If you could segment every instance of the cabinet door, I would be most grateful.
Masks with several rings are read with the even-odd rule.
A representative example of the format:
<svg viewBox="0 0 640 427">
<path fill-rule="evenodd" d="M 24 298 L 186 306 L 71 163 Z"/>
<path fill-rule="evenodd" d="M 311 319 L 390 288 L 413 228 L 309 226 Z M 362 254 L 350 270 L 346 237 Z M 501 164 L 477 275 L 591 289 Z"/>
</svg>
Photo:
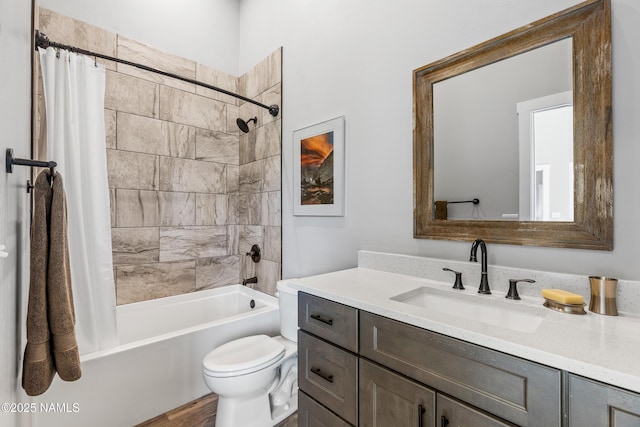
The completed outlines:
<svg viewBox="0 0 640 427">
<path fill-rule="evenodd" d="M 299 392 L 298 399 L 298 427 L 349 427 L 350 425 L 331 412 L 308 396 L 304 392 Z"/>
<path fill-rule="evenodd" d="M 359 381 L 360 393 L 360 413 L 359 418 L 361 427 L 433 427 L 435 419 L 435 392 L 421 385 L 367 361 L 360 358 L 360 377 Z"/>
<path fill-rule="evenodd" d="M 569 399 L 568 418 L 570 427 L 596 426 L 603 427 L 640 427 L 640 395 L 580 377 L 573 375 L 569 375 Z"/>
<path fill-rule="evenodd" d="M 495 418 L 476 409 L 441 394 L 437 395 L 437 425 L 444 427 L 464 426 L 475 427 L 502 427 L 515 426 L 512 424 L 503 422 Z"/>
</svg>

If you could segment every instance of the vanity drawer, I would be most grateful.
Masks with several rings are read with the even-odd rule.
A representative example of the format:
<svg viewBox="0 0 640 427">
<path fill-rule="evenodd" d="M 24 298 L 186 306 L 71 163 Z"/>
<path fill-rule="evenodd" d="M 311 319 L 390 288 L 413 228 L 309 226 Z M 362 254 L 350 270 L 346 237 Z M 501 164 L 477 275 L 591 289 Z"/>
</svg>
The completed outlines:
<svg viewBox="0 0 640 427">
<path fill-rule="evenodd" d="M 559 426 L 561 421 L 561 371 L 491 350 L 373 314 L 360 312 L 360 354 L 434 388 L 511 422 L 524 426 Z"/>
<path fill-rule="evenodd" d="M 357 356 L 302 331 L 299 331 L 298 336 L 299 353 L 298 358 L 298 380 L 300 389 L 350 423 L 357 425 L 357 399 L 358 361 Z"/>
<path fill-rule="evenodd" d="M 358 336 L 358 310 L 354 308 L 328 300 L 301 292 L 298 292 L 298 324 L 300 328 L 344 348 L 353 352 L 357 352 Z"/>
<path fill-rule="evenodd" d="M 312 399 L 303 392 L 299 392 L 298 397 L 298 427 L 350 427 L 350 424 L 342 420 L 336 415 Z"/>
</svg>

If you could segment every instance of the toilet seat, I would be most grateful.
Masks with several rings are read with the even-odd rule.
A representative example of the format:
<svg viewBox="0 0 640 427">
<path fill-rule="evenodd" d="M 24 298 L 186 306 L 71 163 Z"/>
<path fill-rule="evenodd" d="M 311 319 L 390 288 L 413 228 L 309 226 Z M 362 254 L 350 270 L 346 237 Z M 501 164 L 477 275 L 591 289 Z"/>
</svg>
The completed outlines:
<svg viewBox="0 0 640 427">
<path fill-rule="evenodd" d="M 203 370 L 205 375 L 222 378 L 249 374 L 260 370 L 277 362 L 284 357 L 285 351 L 285 346 L 280 342 L 266 335 L 256 335 L 237 339 L 222 345 L 216 348 L 206 355 L 203 361 Z"/>
</svg>

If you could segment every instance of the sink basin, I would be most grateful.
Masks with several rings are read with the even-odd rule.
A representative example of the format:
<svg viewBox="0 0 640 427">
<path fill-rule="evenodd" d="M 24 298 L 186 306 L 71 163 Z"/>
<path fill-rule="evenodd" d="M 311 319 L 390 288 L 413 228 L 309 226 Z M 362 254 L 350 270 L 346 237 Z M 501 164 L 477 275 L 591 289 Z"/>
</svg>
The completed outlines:
<svg viewBox="0 0 640 427">
<path fill-rule="evenodd" d="M 519 301 L 506 300 L 499 297 L 441 290 L 428 287 L 422 287 L 391 297 L 391 300 L 408 304 L 422 308 L 430 312 L 465 319 L 472 321 L 525 333 L 534 333 L 545 318 L 544 309 L 538 309 L 524 304 Z"/>
</svg>

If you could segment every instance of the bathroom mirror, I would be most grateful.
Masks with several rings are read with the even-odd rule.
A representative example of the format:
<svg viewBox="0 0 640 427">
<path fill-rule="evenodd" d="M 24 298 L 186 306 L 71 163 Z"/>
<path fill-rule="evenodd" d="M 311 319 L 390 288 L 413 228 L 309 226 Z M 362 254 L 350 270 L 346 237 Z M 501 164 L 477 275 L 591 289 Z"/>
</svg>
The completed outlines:
<svg viewBox="0 0 640 427">
<path fill-rule="evenodd" d="M 613 248 L 613 216 L 611 105 L 611 38 L 610 0 L 590 0 L 461 52 L 415 70 L 414 77 L 414 237 L 451 240 L 471 240 L 479 238 L 496 243 L 609 250 Z M 547 132 L 541 126 L 545 123 L 554 123 Z"/>
</svg>

